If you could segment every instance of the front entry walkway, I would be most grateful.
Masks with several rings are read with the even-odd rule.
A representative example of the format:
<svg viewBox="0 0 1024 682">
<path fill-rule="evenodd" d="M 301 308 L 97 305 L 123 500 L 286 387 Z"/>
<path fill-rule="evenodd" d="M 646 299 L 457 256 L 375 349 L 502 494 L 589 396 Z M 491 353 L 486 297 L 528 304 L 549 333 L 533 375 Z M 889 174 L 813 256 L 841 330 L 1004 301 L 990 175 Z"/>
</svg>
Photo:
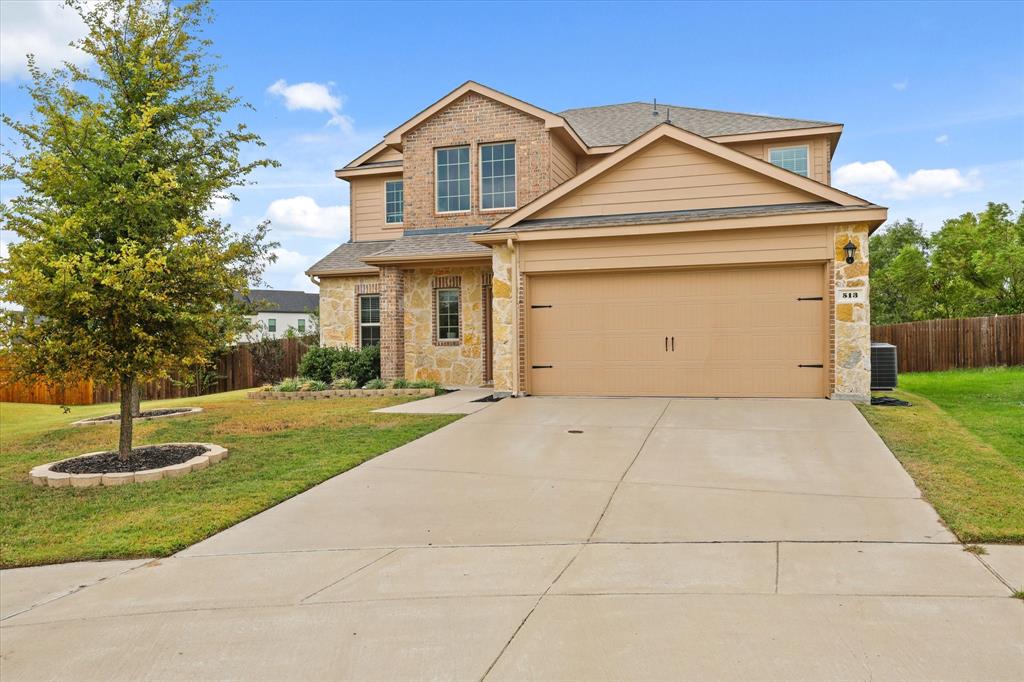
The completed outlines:
<svg viewBox="0 0 1024 682">
<path fill-rule="evenodd" d="M 956 543 L 897 462 L 851 404 L 807 401 L 528 398 L 502 401 L 325 483 L 175 556 L 126 569 L 69 594 L 42 603 L 4 619 L 0 646 L 4 679 L 586 679 L 958 679 L 1015 680 L 1024 679 L 1024 606 L 994 572 Z"/>
</svg>

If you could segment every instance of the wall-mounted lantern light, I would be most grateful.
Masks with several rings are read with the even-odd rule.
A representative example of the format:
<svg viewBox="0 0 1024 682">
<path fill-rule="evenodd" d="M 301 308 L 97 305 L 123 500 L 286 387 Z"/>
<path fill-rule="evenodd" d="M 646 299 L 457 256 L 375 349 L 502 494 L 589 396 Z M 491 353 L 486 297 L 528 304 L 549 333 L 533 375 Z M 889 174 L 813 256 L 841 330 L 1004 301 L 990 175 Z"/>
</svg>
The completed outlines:
<svg viewBox="0 0 1024 682">
<path fill-rule="evenodd" d="M 843 248 L 845 255 L 845 259 L 847 264 L 852 264 L 854 261 L 854 255 L 857 247 L 852 241 L 848 241 L 848 242 Z"/>
</svg>

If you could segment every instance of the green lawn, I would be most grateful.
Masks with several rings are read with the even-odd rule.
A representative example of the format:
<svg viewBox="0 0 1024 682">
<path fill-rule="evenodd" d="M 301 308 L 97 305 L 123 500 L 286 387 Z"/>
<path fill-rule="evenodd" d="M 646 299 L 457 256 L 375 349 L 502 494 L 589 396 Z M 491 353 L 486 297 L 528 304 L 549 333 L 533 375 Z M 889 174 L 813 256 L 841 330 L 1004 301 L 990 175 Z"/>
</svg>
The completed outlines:
<svg viewBox="0 0 1024 682">
<path fill-rule="evenodd" d="M 66 415 L 56 406 L 0 403 L 0 566 L 9 567 L 94 559 L 167 556 L 376 456 L 454 421 L 458 416 L 373 414 L 371 410 L 410 400 L 399 397 L 333 399 L 316 401 L 249 401 L 241 391 L 197 398 L 143 403 L 143 409 L 179 404 L 200 405 L 207 411 L 196 416 L 136 424 L 136 445 L 177 441 L 214 442 L 229 449 L 230 458 L 213 467 L 178 478 L 151 483 L 82 489 L 36 487 L 29 482 L 28 471 L 35 465 L 77 454 L 116 447 L 117 424 L 86 427 L 68 427 L 73 420 L 117 411 L 114 405 L 75 407 Z"/>
<path fill-rule="evenodd" d="M 915 404 L 909 408 L 860 406 L 861 411 L 915 480 L 927 500 L 932 503 L 953 532 L 964 542 L 1024 542 L 1024 367 L 907 374 L 899 377 L 901 389 L 894 394 Z"/>
</svg>

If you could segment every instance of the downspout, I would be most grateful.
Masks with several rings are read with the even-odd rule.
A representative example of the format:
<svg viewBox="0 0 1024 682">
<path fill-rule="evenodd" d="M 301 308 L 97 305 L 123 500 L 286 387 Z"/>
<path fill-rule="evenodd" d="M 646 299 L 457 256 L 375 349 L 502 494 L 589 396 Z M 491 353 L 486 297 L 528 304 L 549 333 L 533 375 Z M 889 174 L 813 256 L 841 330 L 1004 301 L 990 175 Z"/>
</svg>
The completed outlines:
<svg viewBox="0 0 1024 682">
<path fill-rule="evenodd" d="M 511 280 L 510 284 L 513 294 L 513 307 L 514 325 L 512 337 L 513 363 L 512 374 L 513 380 L 512 393 L 513 397 L 518 397 L 520 393 L 520 353 L 519 340 L 522 321 L 520 317 L 518 255 L 513 238 L 507 238 L 506 245 L 510 252 L 511 270 Z"/>
</svg>

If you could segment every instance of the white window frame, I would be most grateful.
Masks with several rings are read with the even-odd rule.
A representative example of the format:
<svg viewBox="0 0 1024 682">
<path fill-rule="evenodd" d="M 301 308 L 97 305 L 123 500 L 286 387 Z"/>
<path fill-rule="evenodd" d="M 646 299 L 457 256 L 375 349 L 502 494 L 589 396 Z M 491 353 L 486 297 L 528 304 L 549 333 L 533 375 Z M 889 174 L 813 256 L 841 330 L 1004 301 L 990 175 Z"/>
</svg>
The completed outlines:
<svg viewBox="0 0 1024 682">
<path fill-rule="evenodd" d="M 384 185 L 385 194 L 384 201 L 384 221 L 386 226 L 402 225 L 404 222 L 404 178 L 399 179 L 385 180 Z M 402 186 L 402 206 L 401 215 L 402 219 L 395 221 L 390 219 L 390 214 L 388 208 L 388 186 L 394 183 L 400 183 Z"/>
<path fill-rule="evenodd" d="M 380 325 L 380 294 L 360 294 L 358 297 L 358 308 L 357 312 L 358 322 L 357 334 L 358 346 L 360 349 L 364 347 L 363 340 L 363 327 L 376 327 L 378 330 L 378 338 L 377 345 L 381 344 Z M 377 311 L 378 309 L 378 320 L 376 323 L 372 322 L 363 323 L 362 318 L 362 300 L 368 298 L 377 298 L 378 302 Z"/>
<path fill-rule="evenodd" d="M 518 192 L 517 181 L 519 168 L 518 155 L 518 147 L 515 140 L 508 140 L 495 142 L 484 143 L 478 144 L 479 204 L 481 213 L 512 211 L 516 209 L 518 205 Z M 515 175 L 513 175 L 513 193 L 515 197 L 515 201 L 512 206 L 502 207 L 484 208 L 484 181 L 485 177 L 483 171 L 483 148 L 488 147 L 509 145 L 510 143 L 513 147 L 513 160 L 515 164 Z M 501 177 L 505 178 L 509 176 L 502 175 Z"/>
<path fill-rule="evenodd" d="M 276 333 L 277 329 L 277 318 L 268 318 L 267 323 L 267 331 L 270 333 Z"/>
<path fill-rule="evenodd" d="M 811 177 L 811 158 L 809 145 L 792 145 L 769 147 L 768 156 L 768 162 L 778 168 L 809 178 Z M 807 174 L 802 174 L 774 163 L 771 160 L 773 152 L 782 152 L 795 149 L 802 149 L 805 151 L 807 164 Z"/>
<path fill-rule="evenodd" d="M 436 215 L 466 214 L 472 212 L 472 163 L 470 157 L 472 153 L 472 146 L 468 144 L 462 144 L 435 148 L 434 153 L 434 187 L 435 193 L 434 210 Z M 468 175 L 467 179 L 470 185 L 469 192 L 467 196 L 469 207 L 465 209 L 449 210 L 443 211 L 439 209 L 439 203 L 440 197 L 439 192 L 440 180 L 437 173 L 438 167 L 438 156 L 439 152 L 443 151 L 467 148 L 467 167 Z M 447 178 L 445 182 L 449 181 Z"/>
<path fill-rule="evenodd" d="M 297 331 L 300 333 L 305 333 L 305 328 L 306 320 L 303 318 L 297 318 Z"/>
<path fill-rule="evenodd" d="M 435 336 L 437 344 L 446 345 L 457 345 L 461 343 L 462 331 L 462 294 L 461 287 L 443 287 L 435 289 L 434 293 L 435 299 L 434 309 L 435 319 Z M 457 336 L 453 338 L 441 338 L 441 302 L 440 297 L 443 292 L 455 292 L 457 297 L 456 304 L 456 326 Z"/>
</svg>

